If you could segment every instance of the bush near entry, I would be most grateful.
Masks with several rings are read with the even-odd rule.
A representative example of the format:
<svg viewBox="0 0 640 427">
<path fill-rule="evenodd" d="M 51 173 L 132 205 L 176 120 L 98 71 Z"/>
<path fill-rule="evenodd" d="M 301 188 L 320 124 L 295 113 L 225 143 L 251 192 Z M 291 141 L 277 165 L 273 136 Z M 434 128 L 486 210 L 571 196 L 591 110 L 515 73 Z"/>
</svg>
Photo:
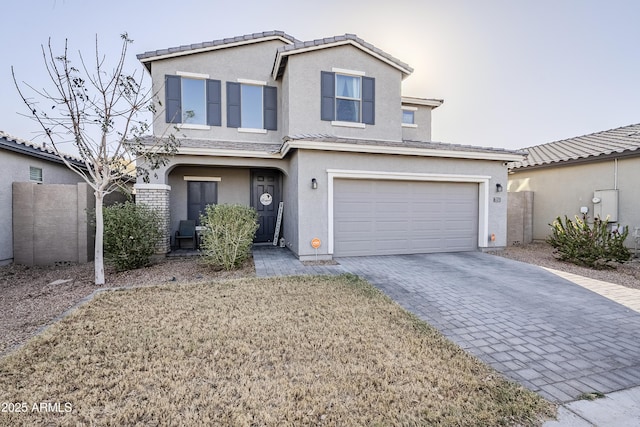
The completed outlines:
<svg viewBox="0 0 640 427">
<path fill-rule="evenodd" d="M 248 206 L 221 204 L 207 206 L 204 214 L 200 219 L 201 223 L 205 228 L 202 239 L 201 249 L 204 262 L 216 268 L 231 270 L 240 266 L 249 256 L 255 233 L 258 228 L 258 215 L 255 209 Z"/>
<path fill-rule="evenodd" d="M 608 219 L 595 218 L 592 226 L 577 216 L 572 220 L 565 216 L 563 221 L 559 215 L 551 225 L 553 234 L 546 241 L 556 249 L 559 259 L 580 265 L 598 269 L 615 268 L 615 263 L 621 263 L 629 260 L 631 253 L 623 244 L 628 234 L 628 227 L 624 228 L 623 232 L 616 230 L 611 232 L 608 228 Z"/>
<path fill-rule="evenodd" d="M 104 208 L 103 214 L 104 220 L 104 250 L 106 259 L 115 266 L 118 271 L 128 270 L 142 267 L 149 264 L 151 258 L 155 251 L 156 242 L 163 236 L 160 228 L 161 220 L 156 211 L 144 205 L 138 205 L 132 202 L 126 202 L 112 205 Z"/>
</svg>

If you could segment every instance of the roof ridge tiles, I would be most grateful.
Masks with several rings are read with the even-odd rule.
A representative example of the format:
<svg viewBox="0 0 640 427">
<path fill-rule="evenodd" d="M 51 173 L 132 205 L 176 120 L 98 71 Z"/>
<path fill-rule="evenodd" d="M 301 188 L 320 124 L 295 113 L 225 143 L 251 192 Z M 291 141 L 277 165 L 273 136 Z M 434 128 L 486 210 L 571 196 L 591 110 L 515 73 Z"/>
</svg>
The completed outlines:
<svg viewBox="0 0 640 427">
<path fill-rule="evenodd" d="M 259 32 L 207 41 L 186 45 L 177 46 L 144 52 L 136 56 L 140 60 L 168 54 L 172 54 L 184 52 L 185 54 L 190 51 L 210 47 L 222 46 L 226 44 L 230 44 L 242 42 L 244 41 L 249 42 L 253 40 L 258 40 L 262 38 L 275 37 L 280 37 L 292 42 L 293 44 L 301 41 L 280 30 L 271 30 L 269 31 Z"/>
</svg>

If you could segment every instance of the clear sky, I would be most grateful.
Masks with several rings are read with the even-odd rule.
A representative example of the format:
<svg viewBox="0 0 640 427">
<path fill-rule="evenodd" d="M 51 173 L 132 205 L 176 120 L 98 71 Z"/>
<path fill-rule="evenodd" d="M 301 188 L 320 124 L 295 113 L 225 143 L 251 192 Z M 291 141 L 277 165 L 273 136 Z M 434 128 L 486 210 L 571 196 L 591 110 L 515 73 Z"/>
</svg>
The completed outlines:
<svg viewBox="0 0 640 427">
<path fill-rule="evenodd" d="M 444 142 L 517 149 L 640 122 L 640 0 L 329 0 L 309 2 L 304 0 L 172 0 L 141 1 L 137 0 L 20 0 L 3 3 L 0 57 L 0 130 L 25 139 L 35 139 L 37 124 L 17 114 L 27 112 L 11 80 L 10 66 L 14 66 L 19 80 L 41 88 L 47 82 L 39 47 L 51 37 L 55 46 L 61 47 L 67 37 L 72 51 L 81 50 L 85 56 L 92 54 L 97 33 L 101 51 L 113 57 L 119 53 L 121 32 L 127 32 L 134 40 L 129 59 L 130 69 L 142 68 L 134 55 L 147 51 L 270 30 L 281 30 L 303 41 L 351 32 L 412 66 L 416 71 L 403 82 L 403 95 L 444 99 L 445 103 L 433 113 L 433 140 Z"/>
</svg>

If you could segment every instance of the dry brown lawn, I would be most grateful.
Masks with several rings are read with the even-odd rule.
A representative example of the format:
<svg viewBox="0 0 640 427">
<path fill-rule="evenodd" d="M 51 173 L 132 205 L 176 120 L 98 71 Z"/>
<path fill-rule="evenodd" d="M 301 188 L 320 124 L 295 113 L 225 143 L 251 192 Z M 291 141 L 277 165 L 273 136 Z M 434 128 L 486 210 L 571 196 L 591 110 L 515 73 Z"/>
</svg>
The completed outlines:
<svg viewBox="0 0 640 427">
<path fill-rule="evenodd" d="M 553 406 L 532 392 L 501 378 L 498 374 L 442 337 L 438 332 L 400 308 L 368 284 L 354 276 L 298 278 L 243 279 L 195 285 L 170 285 L 104 292 L 0 361 L 0 402 L 26 403 L 26 413 L 0 413 L 0 425 L 238 425 L 242 426 L 283 425 L 537 425 L 554 411 Z M 45 412 L 34 411 L 33 405 L 45 402 Z"/>
</svg>

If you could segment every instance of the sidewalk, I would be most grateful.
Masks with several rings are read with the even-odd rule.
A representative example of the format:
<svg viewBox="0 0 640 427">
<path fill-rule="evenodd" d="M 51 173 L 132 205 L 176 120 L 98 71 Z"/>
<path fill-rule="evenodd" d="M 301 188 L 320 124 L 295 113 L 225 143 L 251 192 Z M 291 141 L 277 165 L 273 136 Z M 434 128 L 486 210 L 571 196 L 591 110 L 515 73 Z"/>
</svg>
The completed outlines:
<svg viewBox="0 0 640 427">
<path fill-rule="evenodd" d="M 546 270 L 558 276 L 570 281 L 594 292 L 640 313 L 640 290 L 585 277 L 574 274 L 543 267 Z"/>
</svg>

